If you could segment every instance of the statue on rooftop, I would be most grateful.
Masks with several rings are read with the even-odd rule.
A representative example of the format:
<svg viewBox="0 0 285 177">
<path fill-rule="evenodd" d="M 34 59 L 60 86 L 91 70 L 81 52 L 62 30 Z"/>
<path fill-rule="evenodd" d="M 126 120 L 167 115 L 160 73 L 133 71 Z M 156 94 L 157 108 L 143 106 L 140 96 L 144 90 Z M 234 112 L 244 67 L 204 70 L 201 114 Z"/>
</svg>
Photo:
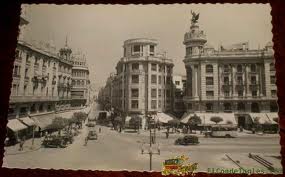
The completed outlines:
<svg viewBox="0 0 285 177">
<path fill-rule="evenodd" d="M 192 17 L 191 21 L 193 25 L 194 24 L 198 22 L 199 17 L 199 13 L 197 14 L 193 11 L 191 10 Z"/>
</svg>

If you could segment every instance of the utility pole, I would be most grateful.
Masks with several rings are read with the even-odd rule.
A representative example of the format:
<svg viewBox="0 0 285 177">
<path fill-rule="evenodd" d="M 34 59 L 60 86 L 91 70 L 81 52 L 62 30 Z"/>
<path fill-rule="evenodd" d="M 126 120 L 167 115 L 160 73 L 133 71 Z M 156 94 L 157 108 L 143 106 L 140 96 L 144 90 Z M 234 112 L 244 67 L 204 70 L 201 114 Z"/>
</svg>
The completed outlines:
<svg viewBox="0 0 285 177">
<path fill-rule="evenodd" d="M 160 151 L 159 144 L 158 147 L 155 149 L 154 150 L 152 144 L 156 143 L 152 141 L 154 141 L 154 137 L 152 136 L 155 136 L 155 127 L 152 127 L 153 124 L 153 126 L 156 125 L 152 123 L 154 123 L 154 120 L 150 119 L 149 123 L 150 137 L 149 147 L 147 148 L 147 152 L 145 152 L 144 146 L 144 142 L 142 145 L 141 150 L 141 154 L 148 154 L 149 156 L 149 166 L 151 172 L 152 170 L 152 157 L 154 154 L 159 155 L 160 155 Z M 154 128 L 154 131 L 152 131 L 152 128 Z"/>
</svg>

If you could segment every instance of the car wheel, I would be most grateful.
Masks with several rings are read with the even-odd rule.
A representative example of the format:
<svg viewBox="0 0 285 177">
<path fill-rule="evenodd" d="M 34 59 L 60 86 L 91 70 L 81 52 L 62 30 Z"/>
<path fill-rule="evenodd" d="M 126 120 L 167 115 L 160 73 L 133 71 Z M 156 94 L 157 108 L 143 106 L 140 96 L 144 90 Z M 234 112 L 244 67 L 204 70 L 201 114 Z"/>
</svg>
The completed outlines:
<svg viewBox="0 0 285 177">
<path fill-rule="evenodd" d="M 227 134 L 224 136 L 227 138 L 231 138 L 231 135 Z"/>
</svg>

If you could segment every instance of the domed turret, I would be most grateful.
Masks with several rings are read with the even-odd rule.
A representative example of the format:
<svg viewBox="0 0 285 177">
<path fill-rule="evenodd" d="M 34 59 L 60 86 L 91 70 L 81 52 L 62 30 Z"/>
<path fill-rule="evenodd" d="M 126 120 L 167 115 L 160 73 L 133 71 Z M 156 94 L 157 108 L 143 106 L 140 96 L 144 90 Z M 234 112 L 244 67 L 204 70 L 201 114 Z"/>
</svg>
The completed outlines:
<svg viewBox="0 0 285 177">
<path fill-rule="evenodd" d="M 185 33 L 184 37 L 184 41 L 183 43 L 186 47 L 186 56 L 191 56 L 200 55 L 202 52 L 203 54 L 203 47 L 206 42 L 207 42 L 206 37 L 206 36 L 203 31 L 199 29 L 198 21 L 199 17 L 199 14 L 194 13 L 196 12 L 190 12 L 192 13 L 192 17 L 191 22 L 190 31 Z"/>
<path fill-rule="evenodd" d="M 70 49 L 67 43 L 67 36 L 66 38 L 65 44 L 64 48 L 61 48 L 59 52 L 61 57 L 66 60 L 70 60 L 71 58 L 70 59 L 72 51 L 71 48 Z"/>
</svg>

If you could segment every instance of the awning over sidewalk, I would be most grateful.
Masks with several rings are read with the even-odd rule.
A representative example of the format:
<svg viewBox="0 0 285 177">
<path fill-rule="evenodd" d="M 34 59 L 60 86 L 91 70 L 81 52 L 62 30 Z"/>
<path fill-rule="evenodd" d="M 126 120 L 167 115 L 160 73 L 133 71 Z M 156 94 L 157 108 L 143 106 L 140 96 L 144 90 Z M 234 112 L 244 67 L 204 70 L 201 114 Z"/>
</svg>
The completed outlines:
<svg viewBox="0 0 285 177">
<path fill-rule="evenodd" d="M 71 119 L 72 118 L 74 113 L 78 111 L 79 110 L 71 110 L 69 111 L 55 114 L 55 117 L 61 117 L 65 119 Z"/>
<path fill-rule="evenodd" d="M 16 132 L 27 128 L 27 126 L 22 123 L 17 119 L 10 119 L 12 120 L 8 120 L 8 122 L 7 127 L 13 131 Z"/>
<path fill-rule="evenodd" d="M 234 114 L 234 113 L 187 113 L 189 114 L 184 114 L 182 118 L 181 122 L 186 124 L 190 118 L 194 116 L 196 114 L 196 116 L 200 117 L 202 126 L 203 125 L 215 125 L 216 123 L 212 121 L 211 120 L 212 117 L 221 117 L 222 119 L 223 120 L 219 123 L 217 124 L 222 125 L 226 125 L 230 124 L 235 125 L 237 124 Z"/>
<path fill-rule="evenodd" d="M 87 114 L 89 114 L 89 113 L 91 109 L 89 105 L 88 107 L 84 108 L 83 111 L 84 112 Z"/>
<path fill-rule="evenodd" d="M 55 113 L 47 113 L 49 114 L 44 114 L 38 115 L 31 117 L 35 122 L 37 126 L 41 128 L 41 130 L 46 130 L 47 127 L 51 124 L 52 124 L 52 122 L 55 117 Z"/>
<path fill-rule="evenodd" d="M 24 118 L 19 118 L 20 120 L 21 121 L 28 126 L 32 126 L 36 125 L 35 121 L 28 117 L 22 117 Z"/>
<path fill-rule="evenodd" d="M 267 116 L 270 120 L 272 124 L 279 124 L 274 120 L 277 119 L 277 121 L 279 117 L 277 112 L 269 112 L 271 113 L 266 113 Z"/>
<path fill-rule="evenodd" d="M 255 118 L 256 119 L 258 119 L 258 122 L 261 124 L 270 124 L 271 122 L 271 120 L 267 117 L 266 113 L 249 113 L 249 115 L 254 123 Z"/>
<path fill-rule="evenodd" d="M 169 123 L 167 122 L 176 118 L 168 114 L 161 112 L 160 112 L 158 113 L 154 116 L 155 121 L 161 122 L 164 123 Z"/>
</svg>

